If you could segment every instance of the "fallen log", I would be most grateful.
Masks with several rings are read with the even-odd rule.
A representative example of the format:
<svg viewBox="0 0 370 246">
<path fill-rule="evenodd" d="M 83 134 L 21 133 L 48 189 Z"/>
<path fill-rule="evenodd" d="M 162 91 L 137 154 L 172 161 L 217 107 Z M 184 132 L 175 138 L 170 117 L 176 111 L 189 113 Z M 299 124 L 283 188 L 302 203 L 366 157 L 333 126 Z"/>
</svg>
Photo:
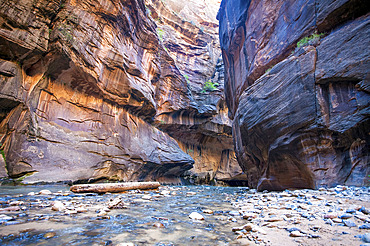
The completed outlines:
<svg viewBox="0 0 370 246">
<path fill-rule="evenodd" d="M 91 184 L 87 184 L 75 185 L 71 186 L 70 191 L 77 193 L 108 193 L 106 192 L 114 193 L 121 192 L 129 190 L 137 189 L 144 190 L 151 189 L 155 189 L 159 187 L 161 183 L 157 182 L 128 182 L 124 183 L 111 183 Z"/>
</svg>

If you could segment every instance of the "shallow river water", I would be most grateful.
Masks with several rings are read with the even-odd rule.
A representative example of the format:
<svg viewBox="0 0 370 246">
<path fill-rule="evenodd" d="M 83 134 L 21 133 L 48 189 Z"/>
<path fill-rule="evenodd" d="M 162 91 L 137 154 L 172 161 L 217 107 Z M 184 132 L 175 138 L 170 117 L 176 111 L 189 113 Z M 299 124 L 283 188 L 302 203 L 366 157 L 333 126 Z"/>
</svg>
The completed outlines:
<svg viewBox="0 0 370 246">
<path fill-rule="evenodd" d="M 79 194 L 69 193 L 69 186 L 59 185 L 51 186 L 0 186 L 0 204 L 3 209 L 12 205 L 15 211 L 3 211 L 0 220 L 0 245 L 127 245 L 228 245 L 235 240 L 235 235 L 230 229 L 234 218 L 229 214 L 233 209 L 231 202 L 238 200 L 238 194 L 245 193 L 245 188 L 220 187 L 208 186 L 163 186 L 156 190 L 146 191 L 133 191 L 117 194 Z M 108 202 L 116 198 L 121 198 L 127 205 L 127 209 L 113 209 L 101 212 L 107 206 Z M 56 201 L 60 201 L 65 205 L 66 209 L 62 211 L 52 211 L 52 205 Z M 193 212 L 199 212 L 206 220 L 193 220 L 188 217 Z M 40 190 L 50 190 L 52 194 L 39 195 Z M 86 210 L 76 214 L 77 207 L 82 207 Z M 203 213 L 207 209 L 212 210 L 213 214 Z"/>
</svg>

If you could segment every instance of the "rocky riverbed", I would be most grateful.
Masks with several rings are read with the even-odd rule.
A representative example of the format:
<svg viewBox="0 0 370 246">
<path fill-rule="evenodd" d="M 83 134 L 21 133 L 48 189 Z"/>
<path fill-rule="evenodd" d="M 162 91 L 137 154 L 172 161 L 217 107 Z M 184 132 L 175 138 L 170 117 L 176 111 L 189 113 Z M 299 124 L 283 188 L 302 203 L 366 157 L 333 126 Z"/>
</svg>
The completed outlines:
<svg viewBox="0 0 370 246">
<path fill-rule="evenodd" d="M 146 191 L 133 191 L 117 194 L 76 194 L 69 192 L 68 186 L 57 185 L 53 186 L 0 186 L 0 245 L 7 245 L 256 245 L 370 245 L 370 210 L 370 188 L 364 188 L 339 186 L 330 189 L 285 191 L 281 192 L 257 192 L 253 189 L 243 188 L 200 186 L 163 186 L 156 190 Z"/>
</svg>

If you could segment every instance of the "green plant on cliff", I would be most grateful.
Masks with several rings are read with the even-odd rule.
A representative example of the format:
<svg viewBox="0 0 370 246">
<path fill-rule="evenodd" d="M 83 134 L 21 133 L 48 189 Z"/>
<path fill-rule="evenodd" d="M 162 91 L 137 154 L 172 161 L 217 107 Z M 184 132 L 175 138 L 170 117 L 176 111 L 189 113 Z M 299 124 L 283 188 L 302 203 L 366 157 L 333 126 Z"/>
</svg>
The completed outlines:
<svg viewBox="0 0 370 246">
<path fill-rule="evenodd" d="M 63 23 L 58 29 L 61 34 L 63 39 L 65 39 L 68 43 L 72 44 L 73 40 L 73 35 L 72 37 L 73 30 L 72 26 L 67 24 Z"/>
<path fill-rule="evenodd" d="M 158 28 L 157 29 L 157 33 L 160 40 L 162 43 L 163 39 L 164 31 L 162 29 Z"/>
<path fill-rule="evenodd" d="M 184 78 L 185 78 L 187 83 L 189 83 L 189 77 L 186 73 L 184 76 Z"/>
<path fill-rule="evenodd" d="M 217 82 L 213 83 L 213 82 L 208 80 L 208 81 L 205 82 L 203 86 L 203 91 L 202 89 L 201 93 L 204 93 L 208 91 L 213 91 L 217 89 L 216 87 L 219 85 Z"/>
<path fill-rule="evenodd" d="M 315 33 L 310 36 L 305 37 L 301 39 L 301 40 L 297 42 L 297 48 L 298 48 L 302 47 L 306 45 L 311 41 L 316 39 L 319 40 L 324 34 L 325 33 L 321 33 L 319 34 Z"/>
</svg>

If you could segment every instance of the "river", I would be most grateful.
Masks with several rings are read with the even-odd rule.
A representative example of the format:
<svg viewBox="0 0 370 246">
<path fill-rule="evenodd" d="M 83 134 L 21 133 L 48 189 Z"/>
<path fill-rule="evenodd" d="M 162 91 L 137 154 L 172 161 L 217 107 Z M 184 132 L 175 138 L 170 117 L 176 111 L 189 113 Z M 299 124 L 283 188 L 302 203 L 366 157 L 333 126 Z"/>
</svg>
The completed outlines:
<svg viewBox="0 0 370 246">
<path fill-rule="evenodd" d="M 0 245 L 7 245 L 227 245 L 235 239 L 235 235 L 230 229 L 234 220 L 232 201 L 237 200 L 239 194 L 244 193 L 247 188 L 203 186 L 161 186 L 158 190 L 144 191 L 133 191 L 117 194 L 76 194 L 69 192 L 69 187 L 64 185 L 54 185 L 52 186 L 2 186 L 0 190 L 0 204 L 3 208 L 10 207 L 16 211 L 3 211 L 0 220 Z M 118 198 L 127 205 L 127 209 L 106 209 L 108 202 Z M 56 200 L 62 202 L 66 208 L 61 211 L 53 211 L 51 207 Z M 195 220 L 188 217 L 193 212 L 197 212 L 203 216 L 205 220 Z M 42 190 L 49 190 L 52 194 L 37 194 Z M 86 209 L 81 212 L 76 213 L 76 209 L 82 207 Z"/>
</svg>

